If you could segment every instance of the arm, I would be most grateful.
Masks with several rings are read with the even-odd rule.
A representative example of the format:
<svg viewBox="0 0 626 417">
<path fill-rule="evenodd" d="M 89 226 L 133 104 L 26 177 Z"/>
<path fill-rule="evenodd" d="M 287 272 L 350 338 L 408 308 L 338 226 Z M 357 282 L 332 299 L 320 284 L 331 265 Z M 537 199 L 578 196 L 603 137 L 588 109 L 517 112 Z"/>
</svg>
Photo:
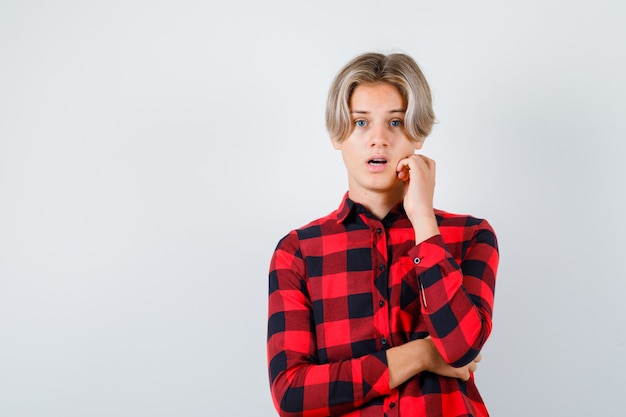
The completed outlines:
<svg viewBox="0 0 626 417">
<path fill-rule="evenodd" d="M 290 234 L 280 242 L 272 258 L 269 277 L 268 328 L 267 350 L 271 389 L 274 404 L 281 416 L 325 416 L 342 414 L 358 408 L 370 400 L 389 393 L 389 375 L 386 356 L 384 351 L 356 358 L 324 364 L 319 363 L 311 302 L 306 286 L 306 266 L 300 254 L 298 239 L 294 234 Z"/>
<path fill-rule="evenodd" d="M 441 235 L 436 235 L 419 244 L 408 252 L 411 259 L 420 259 L 419 264 L 414 263 L 422 294 L 422 311 L 433 342 L 446 362 L 456 366 L 466 365 L 476 358 L 491 332 L 496 270 L 498 263 L 498 252 L 496 238 L 490 225 L 485 221 L 477 220 L 471 238 L 466 241 L 467 249 L 463 260 L 459 266 L 448 250 Z"/>
<path fill-rule="evenodd" d="M 446 362 L 458 367 L 471 363 L 478 355 L 491 331 L 495 279 L 499 258 L 496 238 L 492 228 L 487 222 L 474 219 L 472 225 L 464 224 L 441 227 L 453 227 L 464 232 L 456 239 L 462 239 L 465 246 L 463 260 L 459 266 L 449 251 L 440 233 L 434 213 L 432 204 L 435 184 L 435 162 L 422 155 L 412 155 L 398 163 L 398 177 L 405 182 L 404 207 L 415 231 L 416 246 L 409 251 L 408 262 L 413 262 L 418 277 L 422 295 L 422 309 L 432 340 Z M 466 231 L 471 231 L 471 236 L 467 235 Z"/>
<path fill-rule="evenodd" d="M 273 256 L 270 271 L 268 336 L 267 349 L 272 397 L 276 408 L 282 416 L 325 416 L 342 414 L 356 409 L 375 398 L 389 394 L 391 390 L 422 371 L 427 370 L 441 375 L 467 380 L 476 367 L 474 362 L 462 368 L 454 368 L 446 364 L 430 339 L 415 340 L 402 345 L 369 355 L 323 364 L 319 363 L 312 309 L 305 281 L 306 271 L 300 252 L 297 237 L 289 234 L 278 246 Z"/>
<path fill-rule="evenodd" d="M 480 355 L 466 365 L 461 367 L 453 367 L 445 362 L 430 337 L 423 339 L 417 339 L 391 349 L 387 350 L 387 358 L 389 369 L 389 379 L 390 387 L 394 388 L 400 385 L 414 376 L 424 371 L 428 371 L 436 374 L 442 376 L 460 379 L 466 381 L 470 378 L 470 374 L 474 372 L 477 368 L 477 364 L 481 359 Z"/>
</svg>

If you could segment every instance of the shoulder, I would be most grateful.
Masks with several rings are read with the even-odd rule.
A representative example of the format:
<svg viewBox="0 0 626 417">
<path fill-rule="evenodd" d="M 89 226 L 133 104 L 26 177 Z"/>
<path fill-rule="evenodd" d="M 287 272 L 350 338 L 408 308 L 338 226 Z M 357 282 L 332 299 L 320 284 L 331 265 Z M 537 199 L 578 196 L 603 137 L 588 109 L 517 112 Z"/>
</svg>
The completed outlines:
<svg viewBox="0 0 626 417">
<path fill-rule="evenodd" d="M 279 240 L 272 257 L 271 266 L 271 270 L 288 269 L 299 274 L 301 276 L 306 276 L 306 268 L 307 258 L 313 253 L 317 253 L 323 247 L 322 240 L 327 239 L 329 235 L 335 234 L 339 225 L 337 221 L 336 211 L 312 221 L 298 228 L 292 230 Z"/>
<path fill-rule="evenodd" d="M 481 218 L 468 214 L 462 214 L 454 213 L 438 209 L 435 209 L 435 214 L 438 222 L 440 226 L 447 227 L 466 227 L 470 228 L 477 227 L 491 227 L 489 223 L 486 219 Z"/>
<path fill-rule="evenodd" d="M 284 248 L 286 246 L 292 247 L 297 246 L 299 247 L 302 242 L 317 238 L 337 232 L 341 227 L 338 221 L 338 210 L 335 210 L 330 213 L 317 219 L 311 221 L 304 225 L 292 230 L 288 233 L 279 241 L 276 249 Z"/>
<path fill-rule="evenodd" d="M 495 233 L 493 228 L 489 222 L 485 219 L 466 214 L 458 214 L 436 209 L 435 213 L 439 226 L 440 231 L 445 240 L 451 239 L 456 241 L 467 240 L 473 240 L 477 239 L 491 241 L 494 246 L 496 245 L 495 239 Z"/>
</svg>

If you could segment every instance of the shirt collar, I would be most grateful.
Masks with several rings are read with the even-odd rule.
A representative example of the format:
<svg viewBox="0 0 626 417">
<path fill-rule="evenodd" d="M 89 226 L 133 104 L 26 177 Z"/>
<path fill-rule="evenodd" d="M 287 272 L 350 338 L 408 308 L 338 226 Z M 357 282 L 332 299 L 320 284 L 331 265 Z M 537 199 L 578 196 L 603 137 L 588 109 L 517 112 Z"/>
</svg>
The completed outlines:
<svg viewBox="0 0 626 417">
<path fill-rule="evenodd" d="M 337 223 L 343 223 L 348 217 L 353 212 L 355 204 L 348 196 L 348 191 L 344 195 L 340 205 L 337 211 Z"/>
<path fill-rule="evenodd" d="M 337 223 L 344 223 L 355 214 L 360 213 L 364 213 L 368 212 L 366 208 L 360 204 L 355 202 L 349 198 L 347 191 L 343 197 L 342 201 L 337 210 Z M 391 209 L 390 213 L 401 214 L 401 215 L 405 214 L 402 202 L 400 202 Z"/>
</svg>

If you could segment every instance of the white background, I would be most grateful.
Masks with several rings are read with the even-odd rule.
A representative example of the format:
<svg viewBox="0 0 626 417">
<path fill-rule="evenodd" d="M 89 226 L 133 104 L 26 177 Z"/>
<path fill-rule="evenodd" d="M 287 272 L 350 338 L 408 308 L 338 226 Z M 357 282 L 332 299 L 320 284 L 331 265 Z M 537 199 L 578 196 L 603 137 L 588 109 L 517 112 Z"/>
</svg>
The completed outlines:
<svg viewBox="0 0 626 417">
<path fill-rule="evenodd" d="M 626 67 L 624 11 L 620 1 L 277 1 L 0 1 L 0 417 L 159 416 L 273 416 L 265 362 L 267 270 L 274 245 L 286 232 L 336 208 L 347 185 L 340 155 L 330 147 L 322 118 L 329 84 L 340 67 L 357 54 L 368 51 L 409 53 L 419 62 L 431 85 L 438 122 L 422 151 L 438 162 L 437 207 L 487 218 L 498 232 L 502 258 L 496 293 L 494 329 L 476 380 L 493 417 L 617 415 L 622 412 L 626 363 L 625 213 Z"/>
</svg>

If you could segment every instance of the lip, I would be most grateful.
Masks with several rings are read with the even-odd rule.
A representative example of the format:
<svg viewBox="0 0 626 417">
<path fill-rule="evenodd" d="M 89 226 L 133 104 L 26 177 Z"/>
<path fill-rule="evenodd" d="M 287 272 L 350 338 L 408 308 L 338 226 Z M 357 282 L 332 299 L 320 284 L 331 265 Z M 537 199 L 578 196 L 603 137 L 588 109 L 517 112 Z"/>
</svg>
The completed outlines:
<svg viewBox="0 0 626 417">
<path fill-rule="evenodd" d="M 372 172 L 380 172 L 384 170 L 389 164 L 389 156 L 382 154 L 373 154 L 375 155 L 370 155 L 365 163 L 367 166 L 369 171 Z M 370 162 L 374 159 L 381 159 L 385 160 L 385 162 L 380 164 L 370 164 Z"/>
</svg>

